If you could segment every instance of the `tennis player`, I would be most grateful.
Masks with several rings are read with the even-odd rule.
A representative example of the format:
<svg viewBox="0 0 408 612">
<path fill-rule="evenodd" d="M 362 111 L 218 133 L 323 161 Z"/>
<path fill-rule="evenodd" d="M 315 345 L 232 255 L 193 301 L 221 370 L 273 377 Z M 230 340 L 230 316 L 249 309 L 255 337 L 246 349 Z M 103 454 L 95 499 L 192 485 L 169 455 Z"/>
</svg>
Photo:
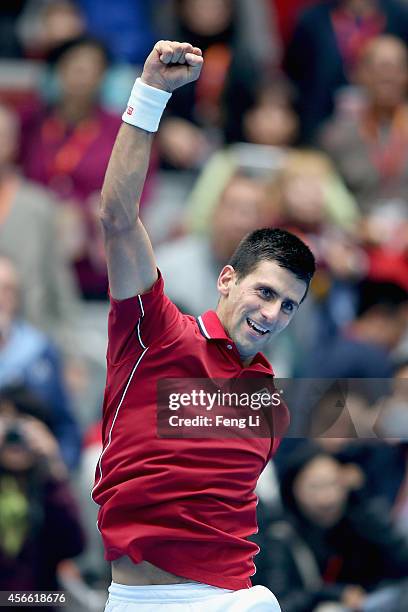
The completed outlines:
<svg viewBox="0 0 408 612">
<path fill-rule="evenodd" d="M 106 612 L 188 611 L 231 612 L 280 610 L 277 600 L 266 587 L 251 586 L 250 576 L 256 572 L 253 559 L 259 548 L 247 538 L 257 530 L 255 483 L 276 449 L 289 417 L 285 405 L 276 408 L 277 432 L 270 437 L 164 438 L 157 434 L 157 381 L 168 378 L 221 379 L 273 377 L 273 370 L 261 351 L 291 321 L 307 292 L 315 268 L 313 255 L 303 242 L 288 232 L 267 228 L 256 231 L 244 238 L 228 265 L 221 269 L 218 280 L 219 301 L 215 311 L 208 311 L 197 319 L 182 314 L 164 293 L 164 281 L 156 267 L 152 245 L 138 215 L 138 205 L 145 180 L 153 136 L 172 91 L 198 78 L 204 63 L 201 50 L 186 43 L 159 40 L 148 57 L 141 76 L 135 82 L 111 156 L 102 192 L 101 215 L 106 250 L 111 302 L 108 325 L 107 376 L 103 413 L 103 449 L 97 466 L 93 498 L 99 504 L 98 527 L 102 535 L 106 559 L 112 562 L 112 578 Z"/>
</svg>

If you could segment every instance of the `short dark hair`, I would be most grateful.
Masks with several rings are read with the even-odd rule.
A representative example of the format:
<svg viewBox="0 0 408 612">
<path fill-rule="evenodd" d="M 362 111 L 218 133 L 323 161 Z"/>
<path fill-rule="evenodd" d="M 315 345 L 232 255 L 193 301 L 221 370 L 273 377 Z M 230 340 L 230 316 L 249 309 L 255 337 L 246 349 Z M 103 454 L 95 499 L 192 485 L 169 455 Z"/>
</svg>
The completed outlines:
<svg viewBox="0 0 408 612">
<path fill-rule="evenodd" d="M 408 292 L 399 285 L 392 282 L 364 279 L 358 286 L 357 316 L 362 316 L 371 310 L 375 308 L 382 311 L 387 317 L 394 317 L 399 308 L 408 302 Z"/>
<path fill-rule="evenodd" d="M 13 405 L 17 412 L 21 415 L 26 415 L 31 416 L 43 422 L 48 428 L 52 429 L 52 420 L 49 406 L 38 395 L 38 394 L 23 384 L 17 383 L 13 383 L 6 386 L 0 390 L 0 405 L 4 403 L 9 403 Z"/>
<path fill-rule="evenodd" d="M 262 228 L 254 231 L 243 238 L 228 263 L 233 267 L 239 280 L 251 273 L 261 261 L 274 261 L 281 267 L 293 273 L 296 277 L 305 282 L 308 288 L 315 271 L 315 258 L 308 246 L 297 236 L 285 230 L 277 228 Z"/>
<path fill-rule="evenodd" d="M 58 68 L 59 64 L 61 63 L 71 50 L 83 47 L 91 47 L 99 51 L 103 57 L 106 68 L 110 66 L 111 60 L 110 52 L 102 40 L 98 38 L 88 35 L 81 35 L 63 42 L 50 51 L 47 57 L 47 62 L 50 68 Z"/>
</svg>

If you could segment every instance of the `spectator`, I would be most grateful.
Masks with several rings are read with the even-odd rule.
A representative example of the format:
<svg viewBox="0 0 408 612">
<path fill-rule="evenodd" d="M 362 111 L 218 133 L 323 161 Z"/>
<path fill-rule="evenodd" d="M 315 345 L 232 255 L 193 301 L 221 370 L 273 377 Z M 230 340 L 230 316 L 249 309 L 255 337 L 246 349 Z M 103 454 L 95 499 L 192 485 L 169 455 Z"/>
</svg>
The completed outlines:
<svg viewBox="0 0 408 612">
<path fill-rule="evenodd" d="M 202 49 L 205 56 L 205 64 L 200 80 L 174 92 L 169 102 L 167 115 L 163 121 L 159 136 L 160 151 L 165 167 L 173 169 L 195 170 L 201 167 L 218 144 L 221 121 L 221 96 L 234 53 L 237 47 L 237 4 L 229 0 L 176 0 L 175 5 L 176 29 L 173 37 L 178 40 L 187 40 L 192 44 Z"/>
<path fill-rule="evenodd" d="M 391 200 L 377 206 L 363 217 L 360 229 L 361 242 L 364 247 L 368 260 L 368 276 L 374 280 L 386 280 L 398 284 L 408 290 L 408 209 L 407 202 L 400 200 Z"/>
<path fill-rule="evenodd" d="M 370 480 L 372 487 L 389 500 L 392 510 L 391 515 L 393 520 L 407 537 L 408 535 L 408 391 L 408 360 L 405 358 L 396 363 L 391 395 L 383 399 L 376 425 L 376 431 L 380 437 L 385 439 L 387 443 L 387 452 L 377 456 L 377 461 L 371 461 L 367 466 L 367 470 L 370 475 Z M 386 480 L 379 475 L 385 473 L 389 476 Z"/>
<path fill-rule="evenodd" d="M 70 0 L 29 0 L 19 20 L 18 29 L 24 48 L 25 56 L 31 59 L 45 59 L 51 51 L 66 42 L 84 34 L 85 28 L 85 22 L 77 4 Z"/>
<path fill-rule="evenodd" d="M 281 167 L 270 182 L 268 195 L 271 209 L 275 216 L 270 222 L 295 233 L 305 240 L 314 253 L 318 266 L 311 289 L 306 311 L 299 313 L 299 317 L 290 331 L 293 348 L 294 366 L 308 360 L 308 355 L 318 340 L 324 341 L 333 335 L 334 331 L 352 316 L 353 310 L 354 284 L 364 271 L 365 257 L 355 240 L 355 226 L 359 218 L 357 205 L 328 158 L 320 152 L 307 149 L 296 149 L 288 152 Z"/>
<path fill-rule="evenodd" d="M 66 470 L 59 454 L 57 442 L 46 425 L 44 409 L 33 397 L 26 393 L 17 399 L 14 392 L 3 392 L 0 399 L 0 586 L 2 591 L 58 591 L 57 566 L 61 560 L 79 555 L 84 545 L 84 536 L 79 520 L 79 512 L 68 483 Z M 39 607 L 44 610 L 59 608 Z"/>
<path fill-rule="evenodd" d="M 288 48 L 284 64 L 286 72 L 298 89 L 298 102 L 297 106 L 301 123 L 301 142 L 309 142 L 314 139 L 319 125 L 333 112 L 335 95 L 338 90 L 348 84 L 358 55 L 369 40 L 383 33 L 393 34 L 408 42 L 408 8 L 398 0 L 331 0 L 327 2 L 321 2 L 304 12 L 300 17 Z"/>
<path fill-rule="evenodd" d="M 188 198 L 185 214 L 185 226 L 188 231 L 200 233 L 207 233 L 213 213 L 229 181 L 237 174 L 262 178 L 266 187 L 276 171 L 283 167 L 286 152 L 277 147 L 259 147 L 249 144 L 226 146 L 216 152 L 207 162 L 194 184 Z M 269 211 L 268 219 L 273 215 L 273 211 Z"/>
<path fill-rule="evenodd" d="M 345 116 L 338 113 L 326 126 L 321 135 L 321 144 L 332 158 L 364 211 L 368 213 L 380 204 L 386 205 L 390 200 L 402 200 L 407 207 L 408 197 L 408 107 L 407 102 L 408 72 L 408 52 L 404 43 L 392 36 L 381 36 L 371 41 L 365 48 L 359 60 L 357 74 L 365 95 L 365 104 L 361 113 L 356 116 Z"/>
<path fill-rule="evenodd" d="M 166 282 L 166 293 L 185 312 L 197 316 L 210 307 L 217 299 L 216 282 L 220 265 L 225 265 L 243 236 L 254 229 L 264 225 L 265 216 L 265 190 L 263 181 L 235 173 L 227 183 L 211 216 L 207 235 L 201 236 L 194 234 L 187 235 L 175 241 L 163 245 L 155 251 L 158 263 Z M 193 276 L 190 270 L 194 270 Z M 184 265 L 188 261 L 188 266 Z"/>
<path fill-rule="evenodd" d="M 103 256 L 99 247 L 97 225 L 95 217 L 94 194 L 100 190 L 109 156 L 121 119 L 103 110 L 98 104 L 98 94 L 108 61 L 105 49 L 98 41 L 84 37 L 68 42 L 53 51 L 50 60 L 55 66 L 60 86 L 59 96 L 51 106 L 41 108 L 34 115 L 26 118 L 24 133 L 22 156 L 23 167 L 28 177 L 50 187 L 62 201 L 68 202 L 71 217 L 75 218 L 80 226 L 72 230 L 78 235 L 84 234 L 76 246 L 75 267 L 83 294 L 87 298 L 106 297 L 107 281 Z"/>
<path fill-rule="evenodd" d="M 334 454 L 341 463 L 353 464 L 362 469 L 361 494 L 365 499 L 382 498 L 388 504 L 393 522 L 398 523 L 408 535 L 407 507 L 408 413 L 408 394 L 407 361 L 403 360 L 396 364 L 393 378 L 388 383 L 381 381 L 378 395 L 375 381 L 348 380 L 348 389 L 345 395 L 344 410 L 337 408 L 337 414 L 343 412 L 351 417 L 351 427 L 348 432 L 344 429 L 344 438 L 334 438 L 329 429 L 331 420 L 326 406 L 321 415 L 321 422 L 326 421 L 327 427 L 323 437 L 319 437 L 319 443 L 328 451 Z M 310 435 L 317 435 L 317 426 L 318 415 L 314 415 L 309 427 Z M 356 386 L 362 392 L 365 386 L 365 393 L 356 394 Z M 322 434 L 325 428 L 323 426 L 318 433 Z M 333 400 L 332 407 L 339 403 Z M 286 461 L 283 455 L 281 462 Z"/>
<path fill-rule="evenodd" d="M 288 459 L 281 475 L 280 486 L 286 520 L 271 525 L 268 540 L 264 548 L 264 561 L 263 578 L 268 587 L 274 590 L 285 612 L 316 612 L 323 603 L 334 602 L 341 604 L 340 609 L 364 610 L 369 609 L 375 612 L 391 611 L 400 598 L 402 583 L 408 572 L 408 544 L 393 528 L 387 519 L 381 504 L 359 502 L 355 500 L 347 485 L 342 466 L 332 457 L 322 450 L 307 443 L 296 450 Z M 392 588 L 383 589 L 383 582 L 391 581 Z"/>
<path fill-rule="evenodd" d="M 358 209 L 354 200 L 337 173 L 335 168 L 327 156 L 317 151 L 306 149 L 297 149 L 287 153 L 281 169 L 276 174 L 270 182 L 270 197 L 274 204 L 276 219 L 282 224 L 310 235 L 315 237 L 314 242 L 315 252 L 319 250 L 319 236 L 323 235 L 327 227 L 331 228 L 335 227 L 347 231 L 352 231 L 359 218 Z M 321 259 L 325 258 L 321 253 Z"/>
<path fill-rule="evenodd" d="M 408 359 L 406 358 L 396 361 L 391 393 L 383 401 L 377 425 L 377 431 L 380 436 L 386 439 L 390 439 L 391 443 L 395 444 L 399 442 L 404 443 L 408 447 L 408 369 Z"/>
<path fill-rule="evenodd" d="M 78 299 L 76 286 L 60 247 L 57 231 L 57 213 L 54 202 L 48 191 L 28 181 L 18 173 L 14 165 L 19 146 L 19 122 L 14 112 L 0 104 L 0 251 L 15 262 L 21 276 L 21 295 L 20 306 L 22 315 L 34 325 L 50 334 L 62 344 L 69 344 L 78 308 Z"/>
<path fill-rule="evenodd" d="M 407 312 L 408 296 L 407 291 L 392 283 L 371 281 L 366 280 L 360 284 L 357 312 L 356 318 L 342 331 L 334 338 L 317 347 L 312 352 L 307 363 L 300 367 L 300 376 L 320 378 L 392 378 L 393 368 L 391 353 L 398 345 L 407 331 Z"/>
<path fill-rule="evenodd" d="M 257 144 L 285 147 L 293 145 L 298 135 L 298 119 L 293 107 L 293 92 L 288 82 L 284 77 L 269 69 L 266 77 L 256 64 L 251 64 L 247 55 L 243 53 L 243 57 L 239 55 L 234 57 L 223 92 L 223 116 L 222 127 L 226 142 L 247 142 Z"/>
<path fill-rule="evenodd" d="M 242 168 L 255 175 L 263 175 L 267 183 L 269 206 L 269 222 L 305 225 L 311 228 L 310 216 L 319 217 L 319 224 L 326 223 L 348 231 L 353 229 L 359 218 L 359 213 L 353 197 L 347 189 L 327 156 L 312 150 L 293 150 L 276 147 L 259 148 L 248 145 L 244 147 L 227 147 L 219 151 L 211 158 L 199 177 L 190 195 L 187 213 L 187 227 L 200 232 L 206 231 L 210 214 L 227 183 L 236 171 Z"/>
<path fill-rule="evenodd" d="M 297 120 L 290 106 L 289 96 L 282 79 L 277 77 L 272 67 L 277 65 L 276 41 L 271 26 L 272 19 L 270 8 L 265 1 L 254 3 L 249 0 L 193 0 L 177 0 L 173 3 L 176 23 L 172 36 L 177 39 L 189 41 L 202 49 L 205 55 L 204 69 L 199 82 L 174 93 L 169 105 L 168 118 L 164 120 L 159 134 L 164 165 L 177 168 L 194 169 L 200 168 L 217 146 L 219 141 L 225 139 L 228 143 L 245 140 L 265 144 L 289 144 L 297 134 Z M 267 78 L 261 78 L 266 72 Z M 244 119 L 243 114 L 249 111 Z"/>
<path fill-rule="evenodd" d="M 45 335 L 19 316 L 19 305 L 20 283 L 18 273 L 11 261 L 4 257 L 0 257 L 0 388 L 13 384 L 23 384 L 39 397 L 49 407 L 52 429 L 58 441 L 62 456 L 68 467 L 72 469 L 78 465 L 80 450 L 80 435 L 77 423 L 72 415 L 68 396 L 64 386 L 59 355 L 56 349 Z"/>
</svg>

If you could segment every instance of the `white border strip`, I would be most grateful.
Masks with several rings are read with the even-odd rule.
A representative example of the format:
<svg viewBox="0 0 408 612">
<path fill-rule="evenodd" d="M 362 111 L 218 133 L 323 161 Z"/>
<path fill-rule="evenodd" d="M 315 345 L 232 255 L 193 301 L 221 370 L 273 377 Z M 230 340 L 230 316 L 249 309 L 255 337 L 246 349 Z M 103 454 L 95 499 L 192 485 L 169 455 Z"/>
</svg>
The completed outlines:
<svg viewBox="0 0 408 612">
<path fill-rule="evenodd" d="M 138 359 L 134 366 L 127 383 L 114 416 L 109 433 L 108 439 L 108 443 L 102 451 L 99 458 L 97 465 L 99 469 L 100 475 L 98 482 L 96 483 L 91 491 L 90 496 L 94 502 L 93 495 L 95 490 L 99 485 L 101 481 L 103 476 L 101 462 L 104 455 L 111 443 L 112 435 L 113 428 L 121 406 L 124 400 L 125 396 L 133 377 L 136 370 L 138 366 L 145 354 L 148 349 L 144 344 L 141 338 L 140 329 L 140 325 L 145 313 L 143 306 L 142 300 L 140 295 L 138 295 L 139 305 L 140 305 L 141 315 L 138 320 L 137 331 L 138 337 L 140 344 L 144 350 Z M 97 524 L 98 529 L 99 531 L 99 527 Z"/>
<path fill-rule="evenodd" d="M 137 296 L 139 301 L 141 312 L 141 318 L 143 318 L 145 314 L 144 311 L 142 300 L 140 295 Z M 139 320 L 140 322 L 140 319 Z"/>
<path fill-rule="evenodd" d="M 143 304 L 142 303 L 141 297 L 139 294 L 138 296 L 141 313 L 141 317 L 139 319 L 137 327 L 137 331 L 139 342 L 143 349 L 145 349 L 147 348 L 144 344 L 141 338 L 140 329 L 141 320 L 143 319 L 145 313 L 144 312 Z"/>
<path fill-rule="evenodd" d="M 91 496 L 92 500 L 94 491 L 101 481 L 103 476 L 101 464 L 102 458 L 109 446 L 111 442 L 112 432 L 118 413 L 123 402 L 127 391 L 132 380 L 134 374 L 140 362 L 148 349 L 148 346 L 140 356 L 137 361 L 131 373 L 128 381 L 125 388 L 118 406 L 110 429 L 108 438 L 108 442 L 106 446 L 103 450 L 101 454 L 97 465 L 98 465 L 100 473 L 100 477 L 98 482 L 94 486 L 91 492 Z"/>
<path fill-rule="evenodd" d="M 203 322 L 202 317 L 201 315 L 200 315 L 197 320 L 198 320 L 200 326 L 204 334 L 207 339 L 211 339 L 211 337 L 206 329 L 206 328 Z"/>
</svg>

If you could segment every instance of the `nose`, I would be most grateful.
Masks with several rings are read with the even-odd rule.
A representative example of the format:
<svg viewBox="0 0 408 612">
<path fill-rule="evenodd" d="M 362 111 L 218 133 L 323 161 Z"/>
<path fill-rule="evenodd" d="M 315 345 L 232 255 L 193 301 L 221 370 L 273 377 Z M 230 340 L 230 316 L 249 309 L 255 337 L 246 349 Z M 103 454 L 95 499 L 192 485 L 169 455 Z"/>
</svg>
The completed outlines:
<svg viewBox="0 0 408 612">
<path fill-rule="evenodd" d="M 279 300 L 274 301 L 263 305 L 261 309 L 261 315 L 265 323 L 270 323 L 274 321 L 279 317 L 281 308 L 281 304 Z"/>
</svg>

